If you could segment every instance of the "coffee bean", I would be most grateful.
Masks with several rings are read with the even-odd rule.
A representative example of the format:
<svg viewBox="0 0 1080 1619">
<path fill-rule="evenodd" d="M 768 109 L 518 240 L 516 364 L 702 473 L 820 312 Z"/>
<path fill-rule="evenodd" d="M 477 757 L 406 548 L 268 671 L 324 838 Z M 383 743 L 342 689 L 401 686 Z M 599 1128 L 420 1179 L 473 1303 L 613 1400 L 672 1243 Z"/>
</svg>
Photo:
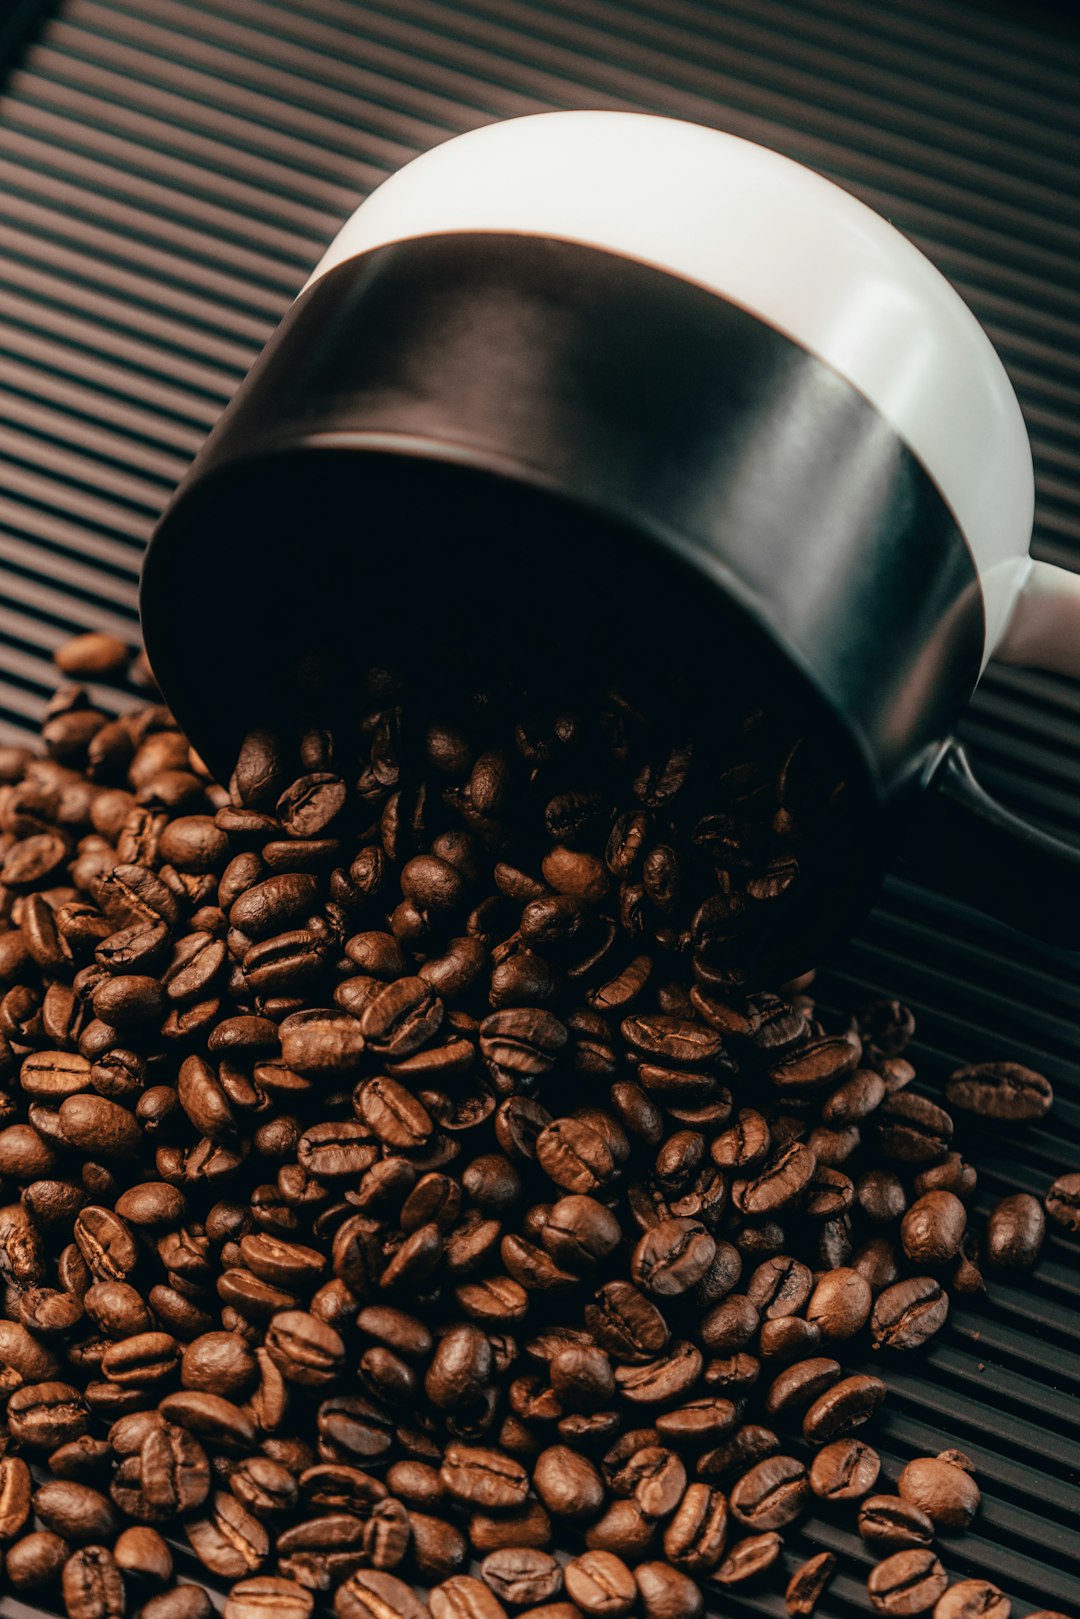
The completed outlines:
<svg viewBox="0 0 1080 1619">
<path fill-rule="evenodd" d="M 493 1551 L 486 1556 L 480 1566 L 481 1578 L 502 1602 L 519 1607 L 548 1601 L 561 1591 L 563 1579 L 561 1566 L 550 1553 L 536 1548 L 511 1546 Z"/>
<path fill-rule="evenodd" d="M 712 1159 L 720 1168 L 747 1171 L 762 1163 L 768 1154 L 771 1143 L 771 1134 L 768 1123 L 762 1114 L 752 1109 L 740 1109 L 732 1123 L 713 1138 L 710 1148 Z"/>
<path fill-rule="evenodd" d="M 962 1068 L 953 1073 L 946 1085 L 946 1097 L 953 1107 L 996 1122 L 1023 1123 L 1035 1121 L 1045 1116 L 1053 1104 L 1053 1087 L 1044 1076 L 1020 1064 L 1011 1062 L 989 1062 Z"/>
<path fill-rule="evenodd" d="M 934 1619 L 1010 1619 L 1011 1603 L 996 1586 L 981 1578 L 962 1580 L 948 1589 L 938 1600 L 934 1609 Z M 1050 1615 L 1044 1611 L 1041 1619 L 1050 1619 Z M 1036 1614 L 1032 1619 L 1040 1619 Z"/>
<path fill-rule="evenodd" d="M 803 1510 L 809 1495 L 809 1487 L 806 1470 L 802 1463 L 789 1456 L 775 1455 L 760 1461 L 738 1480 L 730 1491 L 729 1502 L 732 1514 L 745 1526 L 758 1530 L 776 1530 L 790 1524 Z"/>
<path fill-rule="evenodd" d="M 133 1579 L 165 1584 L 173 1574 L 173 1559 L 168 1546 L 162 1536 L 154 1529 L 145 1525 L 136 1525 L 122 1531 L 115 1541 L 113 1552 L 118 1568 Z"/>
<path fill-rule="evenodd" d="M 248 1513 L 232 1495 L 220 1491 L 211 1498 L 209 1513 L 202 1517 L 184 1522 L 184 1532 L 196 1556 L 212 1574 L 231 1580 L 240 1579 L 257 1571 L 269 1552 L 269 1538 L 263 1525 Z"/>
<path fill-rule="evenodd" d="M 44 1526 L 72 1544 L 82 1544 L 105 1540 L 115 1528 L 115 1518 L 109 1500 L 97 1490 L 71 1479 L 49 1479 L 39 1486 L 33 1496 L 34 1513 Z"/>
<path fill-rule="evenodd" d="M 1080 1231 L 1080 1173 L 1068 1173 L 1060 1176 L 1052 1183 L 1044 1198 L 1045 1211 L 1060 1225 L 1070 1232 Z"/>
<path fill-rule="evenodd" d="M 440 1476 L 445 1487 L 457 1501 L 489 1510 L 507 1510 L 523 1505 L 528 1489 L 528 1475 L 520 1463 L 511 1457 L 491 1449 L 454 1444 L 446 1448 Z"/>
<path fill-rule="evenodd" d="M 623 1561 L 613 1553 L 602 1551 L 588 1551 L 565 1564 L 564 1577 L 567 1594 L 582 1612 L 598 1619 L 618 1619 L 629 1612 L 639 1594 L 633 1576 Z"/>
<path fill-rule="evenodd" d="M 45 1381 L 38 1383 L 27 1383 L 17 1388 L 8 1401 L 7 1412 L 9 1433 L 19 1444 L 34 1449 L 50 1452 L 79 1437 L 89 1428 L 89 1413 L 79 1391 L 72 1385 L 58 1381 Z"/>
<path fill-rule="evenodd" d="M 739 1585 L 747 1581 L 756 1579 L 778 1561 L 782 1547 L 782 1539 L 777 1532 L 771 1531 L 767 1533 L 745 1537 L 732 1546 L 723 1561 L 711 1576 L 712 1580 L 724 1587 Z"/>
<path fill-rule="evenodd" d="M 880 1472 L 880 1460 L 876 1452 L 862 1441 L 846 1438 L 826 1444 L 814 1457 L 809 1476 L 810 1487 L 814 1494 L 826 1500 L 858 1500 L 872 1490 Z"/>
<path fill-rule="evenodd" d="M 24 1535 L 6 1550 L 4 1569 L 8 1583 L 14 1592 L 35 1591 L 54 1584 L 59 1579 L 62 1570 L 71 1553 L 71 1547 L 59 1536 L 49 1531 L 34 1531 Z"/>
<path fill-rule="evenodd" d="M 201 1439 L 211 1440 L 215 1447 L 231 1453 L 243 1454 L 255 1444 L 256 1436 L 254 1424 L 249 1413 L 229 1400 L 206 1391 L 184 1391 L 167 1394 L 159 1403 L 158 1410 L 165 1422 L 187 1431 Z"/>
<path fill-rule="evenodd" d="M 63 1598 L 68 1619 L 122 1619 L 125 1609 L 125 1595 L 122 1579 L 112 1554 L 103 1546 L 92 1545 L 79 1548 L 68 1559 L 63 1568 L 62 1577 Z"/>
<path fill-rule="evenodd" d="M 937 1162 L 946 1155 L 952 1138 L 953 1127 L 951 1117 L 942 1109 L 920 1096 L 905 1090 L 889 1095 L 877 1114 L 878 1123 L 877 1132 L 879 1143 L 886 1156 L 904 1163 L 925 1165 Z"/>
<path fill-rule="evenodd" d="M 818 1326 L 824 1339 L 831 1342 L 854 1337 L 866 1323 L 871 1313 L 872 1295 L 869 1284 L 857 1270 L 849 1267 L 839 1267 L 824 1273 L 818 1281 L 806 1307 L 807 1319 Z"/>
<path fill-rule="evenodd" d="M 491 1590 L 480 1581 L 467 1575 L 453 1576 L 430 1592 L 430 1602 L 433 1619 L 505 1619 L 505 1609 Z"/>
<path fill-rule="evenodd" d="M 986 1258 L 991 1265 L 1000 1269 L 1029 1269 L 1036 1263 L 1045 1237 L 1046 1221 L 1042 1205 L 1031 1194 L 1017 1193 L 1006 1197 L 996 1204 L 989 1217 L 986 1232 Z"/>
<path fill-rule="evenodd" d="M 699 1587 L 691 1577 L 665 1562 L 647 1561 L 636 1565 L 633 1578 L 637 1587 L 640 1609 L 646 1619 L 697 1619 L 703 1610 L 703 1597 Z"/>
<path fill-rule="evenodd" d="M 895 1547 L 910 1547 L 930 1544 L 934 1537 L 934 1524 L 927 1514 L 912 1502 L 901 1497 L 884 1494 L 867 1496 L 861 1503 L 858 1518 L 858 1530 L 863 1539 L 873 1544 Z"/>
<path fill-rule="evenodd" d="M 264 1619 L 268 1615 L 275 1615 L 282 1619 L 309 1619 L 313 1609 L 313 1598 L 310 1592 L 294 1581 L 270 1576 L 257 1576 L 234 1584 L 230 1590 L 223 1609 L 225 1619 Z"/>
<path fill-rule="evenodd" d="M 763 1404 L 766 1414 L 772 1417 L 787 1416 L 805 1409 L 841 1377 L 841 1368 L 838 1362 L 826 1357 L 812 1357 L 790 1365 L 777 1375 L 767 1391 Z"/>
<path fill-rule="evenodd" d="M 27 1522 L 30 1512 L 32 1486 L 30 1473 L 26 1463 L 19 1457 L 11 1454 L 0 1456 L 0 1541 L 6 1542 L 16 1538 Z"/>
<path fill-rule="evenodd" d="M 959 1198 L 949 1191 L 931 1190 L 919 1198 L 907 1211 L 901 1224 L 901 1239 L 906 1256 L 913 1264 L 934 1265 L 943 1264 L 956 1256 L 966 1227 L 966 1211 Z"/>
<path fill-rule="evenodd" d="M 202 1585 L 180 1584 L 153 1597 L 142 1606 L 141 1619 L 210 1619 L 215 1610 Z"/>
<path fill-rule="evenodd" d="M 832 1575 L 836 1565 L 836 1555 L 828 1551 L 818 1553 L 808 1559 L 797 1568 L 788 1583 L 785 1594 L 785 1607 L 792 1619 L 803 1619 L 812 1614 Z"/>
<path fill-rule="evenodd" d="M 426 1619 L 428 1609 L 404 1581 L 392 1574 L 370 1569 L 357 1569 L 335 1592 L 333 1603 L 337 1619 Z"/>
<path fill-rule="evenodd" d="M 78 1094 L 67 1097 L 60 1105 L 59 1116 L 60 1131 L 65 1142 L 86 1154 L 111 1159 L 126 1159 L 136 1155 L 142 1140 L 142 1132 L 136 1119 L 128 1109 L 101 1096 Z"/>
<path fill-rule="evenodd" d="M 898 1482 L 898 1491 L 903 1498 L 926 1514 L 935 1526 L 965 1530 L 971 1525 L 979 1506 L 981 1497 L 978 1485 L 965 1469 L 941 1457 L 935 1458 L 916 1458 L 906 1465 Z"/>
<path fill-rule="evenodd" d="M 747 1180 L 736 1180 L 732 1187 L 732 1201 L 742 1214 L 757 1217 L 770 1214 L 796 1201 L 805 1190 L 816 1170 L 816 1157 L 803 1143 L 793 1142 L 773 1156 L 755 1176 Z"/>
<path fill-rule="evenodd" d="M 871 1571 L 867 1583 L 868 1596 L 875 1611 L 888 1615 L 917 1615 L 931 1610 L 947 1588 L 948 1578 L 934 1553 L 927 1549 L 910 1549 L 893 1554 Z"/>
<path fill-rule="evenodd" d="M 938 1282 L 929 1277 L 914 1277 L 886 1288 L 875 1301 L 871 1319 L 871 1329 L 875 1347 L 887 1347 L 904 1350 L 918 1348 L 940 1329 L 948 1314 L 948 1297 Z"/>
<path fill-rule="evenodd" d="M 634 1251 L 631 1262 L 631 1273 L 636 1284 L 646 1292 L 662 1298 L 676 1297 L 690 1290 L 705 1276 L 716 1254 L 716 1242 L 699 1222 L 689 1219 L 671 1219 L 661 1221 L 642 1236 Z"/>
<path fill-rule="evenodd" d="M 737 1424 L 739 1407 L 731 1400 L 720 1397 L 705 1397 L 673 1408 L 658 1415 L 656 1419 L 656 1431 L 664 1442 L 676 1448 L 700 1449 L 704 1446 L 712 1445 L 732 1432 Z"/>
<path fill-rule="evenodd" d="M 565 1446 L 550 1446 L 537 1456 L 533 1468 L 533 1486 L 543 1504 L 551 1514 L 576 1520 L 595 1516 L 603 1503 L 603 1483 L 595 1467 L 589 1459 Z"/>
<path fill-rule="evenodd" d="M 840 1380 L 818 1397 L 805 1413 L 802 1425 L 803 1436 L 807 1443 L 815 1445 L 826 1444 L 838 1438 L 843 1438 L 872 1417 L 886 1396 L 886 1385 L 876 1377 L 860 1374 Z"/>
</svg>

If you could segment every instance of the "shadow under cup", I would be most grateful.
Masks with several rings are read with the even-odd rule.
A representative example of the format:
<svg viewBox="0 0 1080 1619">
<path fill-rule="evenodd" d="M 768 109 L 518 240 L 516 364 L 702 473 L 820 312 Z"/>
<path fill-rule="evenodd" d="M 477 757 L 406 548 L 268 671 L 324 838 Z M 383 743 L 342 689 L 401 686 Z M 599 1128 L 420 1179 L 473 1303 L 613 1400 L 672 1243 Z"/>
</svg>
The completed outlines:
<svg viewBox="0 0 1080 1619">
<path fill-rule="evenodd" d="M 733 716 L 761 707 L 784 735 L 809 736 L 823 794 L 843 782 L 832 811 L 798 847 L 800 878 L 789 891 L 758 906 L 737 943 L 694 952 L 700 975 L 721 990 L 745 972 L 748 984 L 776 984 L 813 966 L 830 941 L 850 930 L 872 901 L 881 873 L 884 815 L 858 747 L 810 682 L 748 612 L 680 557 L 633 527 L 556 493 L 475 465 L 324 443 L 273 451 L 216 467 L 173 512 L 169 548 L 149 553 L 143 603 L 152 618 L 151 660 L 176 716 L 221 780 L 227 780 L 244 732 L 257 725 L 293 735 L 314 724 L 347 738 L 371 705 L 366 675 L 373 666 L 398 673 L 419 717 L 476 716 L 475 692 L 484 692 L 487 721 L 497 712 L 511 727 L 522 712 L 594 706 L 613 690 L 647 719 L 659 742 L 696 740 L 695 789 L 700 804 L 723 811 L 722 771 L 739 758 L 724 741 Z"/>
</svg>

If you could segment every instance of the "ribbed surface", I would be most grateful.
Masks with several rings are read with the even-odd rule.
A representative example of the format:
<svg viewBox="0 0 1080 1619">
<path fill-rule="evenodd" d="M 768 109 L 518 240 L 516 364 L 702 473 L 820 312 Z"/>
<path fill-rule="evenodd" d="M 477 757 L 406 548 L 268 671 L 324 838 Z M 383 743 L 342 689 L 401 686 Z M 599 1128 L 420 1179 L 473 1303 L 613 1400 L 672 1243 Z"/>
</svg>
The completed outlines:
<svg viewBox="0 0 1080 1619">
<path fill-rule="evenodd" d="M 496 117 L 562 106 L 622 107 L 687 116 L 767 143 L 841 181 L 913 237 L 970 301 L 1002 353 L 1025 407 L 1039 474 L 1035 554 L 1080 567 L 1080 307 L 1077 296 L 1080 32 L 1068 18 L 1018 1 L 988 10 L 947 0 L 561 0 L 383 0 L 66 0 L 24 57 L 0 106 L 0 735 L 34 726 L 53 683 L 51 649 L 72 631 L 101 626 L 134 638 L 136 581 L 142 546 L 168 492 L 337 225 L 364 192 L 421 148 Z M 1080 1609 L 1080 1271 L 1077 1247 L 1054 1233 L 1031 1282 L 994 1285 L 988 1306 L 960 1311 L 924 1362 L 889 1367 L 893 1395 L 880 1432 L 890 1478 L 907 1455 L 958 1444 L 977 1461 L 985 1504 L 975 1532 L 943 1543 L 949 1571 L 998 1579 L 1023 1615 L 1035 1606 Z M 922 1070 L 931 1086 L 956 1062 L 996 1054 L 1027 1060 L 1052 1076 L 1060 1099 L 1051 1127 L 979 1146 L 982 1206 L 1012 1186 L 1042 1193 L 1053 1174 L 1080 1166 L 1077 959 L 1033 944 L 897 879 L 881 906 L 829 972 L 828 997 L 847 1000 L 888 988 L 907 996 L 919 1014 Z M 991 670 L 963 728 L 987 785 L 1056 829 L 1080 837 L 1080 689 L 1050 676 Z M 788 1566 L 821 1545 L 842 1551 L 841 1571 L 817 1612 L 825 1619 L 866 1613 L 866 1554 L 849 1530 L 816 1520 L 788 1537 Z M 726 1599 L 723 1611 L 782 1615 L 781 1597 Z M 29 1610 L 1 1598 L 0 1611 L 25 1618 Z"/>
</svg>

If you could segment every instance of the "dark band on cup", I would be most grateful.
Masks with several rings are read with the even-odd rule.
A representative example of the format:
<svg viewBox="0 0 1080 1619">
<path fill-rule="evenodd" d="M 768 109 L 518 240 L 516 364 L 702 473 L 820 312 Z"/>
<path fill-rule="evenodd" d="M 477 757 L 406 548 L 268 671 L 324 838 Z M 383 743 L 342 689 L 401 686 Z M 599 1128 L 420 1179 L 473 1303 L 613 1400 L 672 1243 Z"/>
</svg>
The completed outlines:
<svg viewBox="0 0 1080 1619">
<path fill-rule="evenodd" d="M 177 716 L 215 760 L 235 746 L 218 668 L 195 680 L 178 638 L 196 610 L 200 553 L 218 579 L 223 613 L 253 591 L 244 657 L 272 660 L 277 622 L 295 624 L 341 572 L 339 597 L 375 578 L 391 598 L 427 576 L 435 597 L 411 610 L 444 627 L 465 592 L 499 620 L 482 583 L 496 577 L 519 592 L 604 594 L 611 575 L 585 565 L 581 513 L 609 523 L 636 558 L 623 583 L 620 614 L 700 612 L 713 586 L 778 643 L 856 740 L 879 797 L 886 799 L 917 770 L 968 699 L 978 677 L 983 641 L 982 601 L 975 564 L 947 504 L 927 472 L 879 411 L 834 369 L 752 314 L 691 282 L 594 247 L 515 234 L 471 233 L 411 238 L 347 260 L 317 280 L 294 305 L 230 406 L 160 524 L 143 571 L 149 654 L 163 683 L 189 706 Z M 687 684 L 708 691 L 710 634 L 697 628 L 681 647 Z M 535 521 L 516 531 L 515 507 L 537 491 L 548 515 L 551 554 Z M 581 565 L 574 578 L 553 579 L 552 559 L 560 530 Z M 494 506 L 474 498 L 481 484 L 501 492 Z"/>
</svg>

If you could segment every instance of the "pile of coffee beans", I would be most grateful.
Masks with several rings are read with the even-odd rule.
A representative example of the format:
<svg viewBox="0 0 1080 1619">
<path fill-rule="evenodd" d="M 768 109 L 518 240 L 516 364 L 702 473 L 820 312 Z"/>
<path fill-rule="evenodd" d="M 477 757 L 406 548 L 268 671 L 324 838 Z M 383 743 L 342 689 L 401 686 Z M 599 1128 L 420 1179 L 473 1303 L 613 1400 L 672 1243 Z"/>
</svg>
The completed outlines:
<svg viewBox="0 0 1080 1619">
<path fill-rule="evenodd" d="M 760 710 L 735 713 L 686 738 L 611 693 L 552 710 L 519 691 L 477 695 L 439 712 L 376 670 L 349 734 L 248 735 L 228 788 L 218 787 L 161 705 L 110 719 L 77 685 L 60 688 L 43 728 L 44 754 L 0 749 L 0 1549 L 8 1589 L 61 1597 L 70 1619 L 208 1619 L 212 1603 L 190 1568 L 229 1591 L 225 1619 L 307 1619 L 317 1604 L 344 1619 L 698 1619 L 708 1594 L 779 1579 L 790 1615 L 811 1615 L 836 1566 L 826 1550 L 782 1576 L 783 1533 L 814 1503 L 847 1516 L 877 1556 L 866 1600 L 880 1614 L 1007 1619 L 1010 1603 L 984 1580 L 950 1584 L 934 1547 L 938 1530 L 968 1526 L 980 1507 L 971 1461 L 955 1450 L 911 1461 L 890 1492 L 866 1431 L 886 1396 L 888 1355 L 921 1348 L 945 1323 L 951 1293 L 979 1291 L 985 1270 L 1030 1267 L 1045 1235 L 1044 1205 L 1025 1193 L 1004 1198 L 980 1233 L 968 1214 L 977 1176 L 953 1140 L 967 1116 L 1014 1131 L 1052 1106 L 1046 1078 L 1013 1062 L 964 1067 L 935 1101 L 914 1085 L 911 1013 L 891 1000 L 830 1025 L 803 982 L 749 991 L 743 963 L 758 917 L 797 889 L 820 834 L 844 826 L 846 788 L 811 740 Z M 1047 1192 L 1045 1212 L 1080 1228 L 1080 1175 L 1065 1174 Z M 67 672 L 100 679 L 122 665 L 84 647 L 59 656 Z M 869 1346 L 882 1350 L 880 1376 L 855 1369 Z"/>
</svg>

